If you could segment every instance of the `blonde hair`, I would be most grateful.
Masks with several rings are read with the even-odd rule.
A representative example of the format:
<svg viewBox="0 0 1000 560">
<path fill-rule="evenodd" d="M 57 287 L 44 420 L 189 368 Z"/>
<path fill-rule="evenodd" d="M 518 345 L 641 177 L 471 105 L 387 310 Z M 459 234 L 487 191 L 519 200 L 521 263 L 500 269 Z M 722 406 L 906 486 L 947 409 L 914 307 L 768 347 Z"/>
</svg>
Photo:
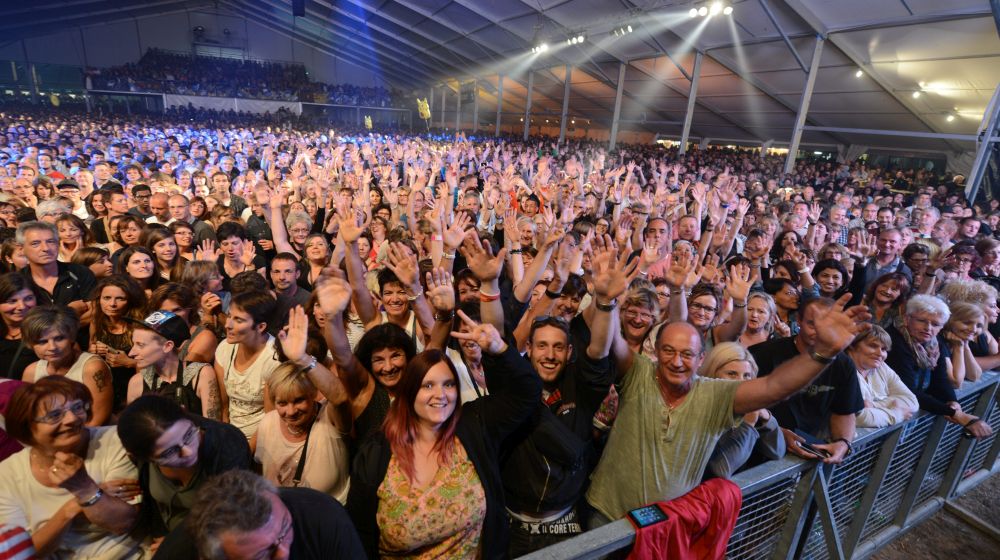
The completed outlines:
<svg viewBox="0 0 1000 560">
<path fill-rule="evenodd" d="M 974 304 L 983 307 L 997 302 L 998 296 L 998 292 L 996 288 L 984 282 L 977 280 L 953 280 L 946 283 L 941 290 L 939 294 L 942 298 L 950 304 L 961 302 Z"/>
<path fill-rule="evenodd" d="M 972 320 L 978 320 L 985 323 L 985 314 L 981 306 L 970 302 L 957 301 L 950 304 L 950 309 L 951 315 L 947 323 L 945 328 L 948 329 L 956 322 L 964 322 Z"/>
<path fill-rule="evenodd" d="M 277 400 L 280 396 L 303 395 L 314 399 L 319 391 L 309 378 L 307 373 L 294 364 L 286 362 L 275 369 L 268 380 L 267 385 L 272 401 Z"/>
<path fill-rule="evenodd" d="M 739 344 L 734 342 L 724 342 L 715 345 L 709 352 L 705 358 L 699 370 L 699 375 L 709 378 L 716 379 L 720 378 L 719 373 L 725 365 L 738 361 L 744 361 L 750 364 L 751 370 L 751 378 L 756 378 L 758 371 L 758 367 L 752 355 L 746 348 Z"/>
</svg>

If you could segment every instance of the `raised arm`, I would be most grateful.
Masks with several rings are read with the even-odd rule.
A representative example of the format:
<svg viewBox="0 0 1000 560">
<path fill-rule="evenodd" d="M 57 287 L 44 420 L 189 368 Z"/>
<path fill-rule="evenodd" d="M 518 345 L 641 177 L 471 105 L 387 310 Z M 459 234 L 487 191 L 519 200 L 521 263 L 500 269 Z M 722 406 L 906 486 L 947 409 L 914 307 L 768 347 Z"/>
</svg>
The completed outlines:
<svg viewBox="0 0 1000 560">
<path fill-rule="evenodd" d="M 340 271 L 331 267 L 323 270 L 314 287 L 318 302 L 325 317 L 324 337 L 339 369 L 340 377 L 350 398 L 355 401 L 355 411 L 359 406 L 358 400 L 363 400 L 362 410 L 367 403 L 366 394 L 369 398 L 375 384 L 370 374 L 356 358 L 350 346 L 344 326 L 343 314 L 351 298 L 351 287 L 343 278 Z"/>
<path fill-rule="evenodd" d="M 745 329 L 747 321 L 746 308 L 747 300 L 752 283 L 750 266 L 746 264 L 739 264 L 729 267 L 729 276 L 726 286 L 726 295 L 733 301 L 733 311 L 728 322 L 715 327 L 716 340 L 720 342 L 727 341 L 737 341 Z"/>
<path fill-rule="evenodd" d="M 433 326 L 433 314 L 425 296 L 423 288 L 419 278 L 419 268 L 417 256 L 405 245 L 401 243 L 391 243 L 387 255 L 386 265 L 397 277 L 404 286 L 413 311 L 416 315 L 416 319 L 425 337 L 429 334 Z"/>
<path fill-rule="evenodd" d="M 606 234 L 601 242 L 597 243 L 598 247 L 592 260 L 594 292 L 594 310 L 591 325 L 591 340 L 587 350 L 587 356 L 595 361 L 609 355 L 614 337 L 614 331 L 619 330 L 617 300 L 627 289 L 629 285 L 638 273 L 638 260 L 634 259 L 628 266 L 618 258 L 610 236 Z"/>
<path fill-rule="evenodd" d="M 282 350 L 289 362 L 304 370 L 311 381 L 331 405 L 327 408 L 331 422 L 341 434 L 350 434 L 353 423 L 351 404 L 345 387 L 341 380 L 314 357 L 307 354 L 306 349 L 308 337 L 308 319 L 302 306 L 297 306 L 289 312 L 288 325 L 278 335 Z"/>
<path fill-rule="evenodd" d="M 426 276 L 427 286 L 427 292 L 426 296 L 434 312 L 434 324 L 430 332 L 425 349 L 433 349 L 444 350 L 447 344 L 449 334 L 452 326 L 456 304 L 455 291 L 452 274 L 446 269 L 441 266 L 428 272 Z"/>
<path fill-rule="evenodd" d="M 342 201 L 338 201 L 337 215 L 339 219 L 339 238 L 344 244 L 348 281 L 352 288 L 352 297 L 355 304 L 355 308 L 363 324 L 368 325 L 380 316 L 364 278 L 364 266 L 356 243 L 370 223 L 370 219 L 365 220 L 350 208 L 350 204 Z"/>
<path fill-rule="evenodd" d="M 489 240 L 481 240 L 473 229 L 466 237 L 462 247 L 462 253 L 466 260 L 469 268 L 480 282 L 480 294 L 482 321 L 491 324 L 501 333 L 504 329 L 504 317 L 499 284 L 499 277 L 502 271 L 506 252 L 506 248 L 501 248 L 494 258 L 492 251 L 492 247 Z"/>
<path fill-rule="evenodd" d="M 736 393 L 733 405 L 733 413 L 742 415 L 757 409 L 766 408 L 792 395 L 810 383 L 826 368 L 828 359 L 832 359 L 849 345 L 858 334 L 867 330 L 870 326 L 867 322 L 871 317 L 866 307 L 859 306 L 843 309 L 852 296 L 845 293 L 828 313 L 818 315 L 816 321 L 817 341 L 814 352 L 810 355 L 800 354 L 793 358 L 782 363 L 770 375 L 741 383 Z"/>
<path fill-rule="evenodd" d="M 287 252 L 294 254 L 298 258 L 302 258 L 289 243 L 287 232 L 281 210 L 282 204 L 280 194 L 263 182 L 259 182 L 255 189 L 255 195 L 259 204 L 261 204 L 265 219 L 271 228 L 272 238 L 276 253 Z"/>
</svg>

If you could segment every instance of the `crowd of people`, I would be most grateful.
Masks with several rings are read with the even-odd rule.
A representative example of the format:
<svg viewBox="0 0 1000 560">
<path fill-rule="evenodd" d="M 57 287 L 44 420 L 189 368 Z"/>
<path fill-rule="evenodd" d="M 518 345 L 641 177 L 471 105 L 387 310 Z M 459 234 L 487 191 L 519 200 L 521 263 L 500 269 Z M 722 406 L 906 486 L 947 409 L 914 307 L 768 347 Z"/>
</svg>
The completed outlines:
<svg viewBox="0 0 1000 560">
<path fill-rule="evenodd" d="M 660 146 L 626 145 L 611 153 L 595 142 L 403 135 L 246 122 L 206 124 L 170 115 L 128 121 L 63 111 L 0 114 L 0 411 L 0 542 L 50 558 L 493 558 L 516 557 L 611 522 L 650 502 L 715 504 L 733 473 L 787 454 L 833 465 L 850 457 L 857 429 L 907 422 L 919 409 L 957 423 L 968 437 L 988 438 L 991 425 L 961 407 L 954 391 L 999 365 L 1000 202 L 969 204 L 960 177 L 897 173 L 858 162 L 799 160 L 792 174 L 781 173 L 783 159 L 750 150 L 699 148 L 683 154 Z M 724 552 L 726 531 L 709 536 Z"/>
<path fill-rule="evenodd" d="M 85 73 L 89 89 L 137 92 L 154 92 L 189 95 L 295 101 L 376 107 L 399 107 L 405 100 L 401 93 L 379 86 L 360 86 L 348 84 L 328 84 L 311 80 L 305 67 L 301 64 L 235 59 L 178 53 L 150 48 L 137 62 L 109 68 L 89 68 Z"/>
</svg>

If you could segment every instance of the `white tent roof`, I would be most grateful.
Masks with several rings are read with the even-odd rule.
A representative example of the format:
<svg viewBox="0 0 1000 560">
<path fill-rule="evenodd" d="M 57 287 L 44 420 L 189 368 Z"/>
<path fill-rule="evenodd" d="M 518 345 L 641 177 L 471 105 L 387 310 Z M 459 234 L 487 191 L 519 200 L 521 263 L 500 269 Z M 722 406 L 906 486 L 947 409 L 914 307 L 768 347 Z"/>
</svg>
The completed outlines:
<svg viewBox="0 0 1000 560">
<path fill-rule="evenodd" d="M 389 83 L 426 92 L 429 86 L 478 79 L 482 107 L 495 103 L 498 72 L 504 74 L 504 111 L 524 112 L 528 68 L 534 70 L 533 115 L 560 115 L 566 64 L 571 64 L 570 115 L 610 123 L 621 62 L 627 64 L 622 109 L 623 127 L 680 136 L 696 51 L 704 53 L 691 136 L 783 144 L 789 140 L 818 35 L 825 39 L 806 127 L 878 129 L 973 135 L 1000 79 L 1000 38 L 989 0 L 731 0 L 733 15 L 690 18 L 687 10 L 709 4 L 687 0 L 306 0 L 306 17 L 293 17 L 289 0 L 218 0 L 214 4 L 380 72 Z M 802 143 L 814 145 L 855 144 L 944 151 L 967 151 L 975 145 L 966 140 L 876 136 L 854 132 L 825 132 L 806 129 Z M 176 9 L 177 2 L 82 1 L 36 3 L 59 5 L 59 14 L 76 13 L 81 19 L 101 4 L 133 5 L 134 10 Z M 531 55 L 531 47 L 542 40 L 551 45 L 546 53 Z M 634 32 L 615 38 L 612 30 L 630 24 Z M 582 45 L 565 45 L 567 37 L 586 35 Z M 38 7 L 21 15 L 36 20 L 45 13 Z"/>
</svg>

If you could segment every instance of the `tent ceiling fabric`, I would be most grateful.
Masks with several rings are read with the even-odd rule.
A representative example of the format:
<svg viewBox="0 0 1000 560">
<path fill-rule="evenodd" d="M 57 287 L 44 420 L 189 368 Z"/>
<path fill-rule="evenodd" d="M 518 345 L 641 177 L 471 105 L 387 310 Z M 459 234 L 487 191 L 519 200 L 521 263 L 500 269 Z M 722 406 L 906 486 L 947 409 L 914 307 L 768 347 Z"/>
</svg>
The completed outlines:
<svg viewBox="0 0 1000 560">
<path fill-rule="evenodd" d="M 453 99 L 456 80 L 479 79 L 481 95 L 495 103 L 498 71 L 504 74 L 504 111 L 524 111 L 528 69 L 535 70 L 532 112 L 559 113 L 566 65 L 571 63 L 570 114 L 610 122 L 620 62 L 627 64 L 621 117 L 632 127 L 678 136 L 685 111 L 696 50 L 704 54 L 692 134 L 720 139 L 788 142 L 806 77 L 799 60 L 808 68 L 818 33 L 826 38 L 806 125 L 826 127 L 887 129 L 974 135 L 1000 77 L 1000 37 L 987 0 L 731 0 L 733 15 L 689 18 L 687 11 L 707 2 L 690 0 L 306 0 L 306 17 L 292 17 L 290 0 L 224 0 L 186 3 L 191 9 L 214 5 L 270 25 L 288 35 L 381 72 L 391 84 L 422 89 L 449 82 Z M 76 24 L 179 9 L 178 1 L 85 0 L 39 1 L 28 8 L 0 8 L 0 27 L 14 38 L 21 29 L 43 29 L 49 18 Z M 972 148 L 968 142 L 806 131 L 803 142 L 828 145 L 849 143 L 951 151 Z M 549 43 L 549 51 L 536 55 L 529 53 L 536 40 Z M 632 24 L 633 32 L 621 38 L 612 35 L 613 28 Z M 566 46 L 565 39 L 583 33 L 584 44 Z M 782 32 L 799 55 L 797 61 L 782 36 Z"/>
</svg>

